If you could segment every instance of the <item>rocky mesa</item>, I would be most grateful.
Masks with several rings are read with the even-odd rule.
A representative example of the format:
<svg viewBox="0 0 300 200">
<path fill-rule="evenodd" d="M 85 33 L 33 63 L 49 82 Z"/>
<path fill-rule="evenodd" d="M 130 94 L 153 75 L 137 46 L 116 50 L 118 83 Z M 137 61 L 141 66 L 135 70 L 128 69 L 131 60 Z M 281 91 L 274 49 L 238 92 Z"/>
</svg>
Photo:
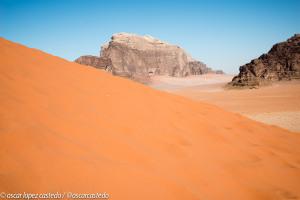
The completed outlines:
<svg viewBox="0 0 300 200">
<path fill-rule="evenodd" d="M 300 34 L 295 34 L 295 35 L 287 40 L 287 41 L 275 44 L 267 54 L 264 54 L 248 63 L 240 67 L 238 75 L 234 77 L 230 85 L 235 86 L 244 86 L 248 87 L 257 86 L 274 81 L 297 79 L 300 79 Z"/>
<path fill-rule="evenodd" d="M 141 82 L 148 82 L 151 76 L 156 75 L 165 75 L 183 77 L 190 75 L 196 75 L 208 73 L 216 73 L 216 72 L 209 68 L 203 63 L 194 59 L 186 53 L 183 49 L 178 46 L 169 44 L 160 40 L 156 39 L 149 35 L 141 36 L 135 34 L 123 33 L 117 33 L 112 36 L 110 41 L 101 47 L 100 57 L 90 56 L 83 56 L 75 60 L 75 62 L 96 67 L 102 69 L 108 69 L 115 75 L 129 78 Z M 216 71 L 218 73 L 222 73 L 222 71 Z"/>
</svg>

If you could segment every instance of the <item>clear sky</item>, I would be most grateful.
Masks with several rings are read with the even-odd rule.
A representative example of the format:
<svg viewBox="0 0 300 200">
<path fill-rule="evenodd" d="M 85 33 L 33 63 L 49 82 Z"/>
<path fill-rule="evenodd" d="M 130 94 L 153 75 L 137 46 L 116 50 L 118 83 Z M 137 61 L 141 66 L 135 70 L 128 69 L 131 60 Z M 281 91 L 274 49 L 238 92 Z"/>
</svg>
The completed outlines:
<svg viewBox="0 0 300 200">
<path fill-rule="evenodd" d="M 295 34 L 300 32 L 300 0 L 231 0 L 227 1 L 223 0 L 174 1 L 158 0 L 149 1 L 93 0 L 0 0 L 0 36 L 10 40 L 24 44 L 70 60 L 85 54 L 98 55 L 101 45 L 110 39 L 111 34 L 118 32 L 127 32 L 139 34 L 148 34 L 170 43 L 179 45 L 195 58 L 216 69 L 222 69 L 228 73 L 237 73 L 239 66 L 269 50 L 274 43 L 283 41 Z"/>
</svg>

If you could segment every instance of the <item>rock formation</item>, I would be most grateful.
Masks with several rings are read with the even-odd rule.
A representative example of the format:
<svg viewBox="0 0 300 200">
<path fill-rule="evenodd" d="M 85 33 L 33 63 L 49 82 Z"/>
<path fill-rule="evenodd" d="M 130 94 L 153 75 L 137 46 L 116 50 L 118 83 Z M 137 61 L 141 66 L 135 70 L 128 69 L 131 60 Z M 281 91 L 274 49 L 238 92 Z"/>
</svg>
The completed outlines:
<svg viewBox="0 0 300 200">
<path fill-rule="evenodd" d="M 106 71 L 111 71 L 111 60 L 107 58 L 94 56 L 89 55 L 83 56 L 82 56 L 74 61 L 80 64 L 91 66 L 101 69 L 108 70 Z"/>
<path fill-rule="evenodd" d="M 188 64 L 190 66 L 188 66 L 190 70 L 190 74 L 193 75 L 199 75 L 209 73 L 214 73 L 214 71 L 210 68 L 209 68 L 203 63 L 199 61 L 191 60 L 190 60 Z"/>
<path fill-rule="evenodd" d="M 177 46 L 169 44 L 149 36 L 140 36 L 133 34 L 123 33 L 113 34 L 110 42 L 102 46 L 100 56 L 100 58 L 96 57 L 82 57 L 74 61 L 79 63 L 93 66 L 99 68 L 110 68 L 112 73 L 112 74 L 136 80 L 140 82 L 148 82 L 151 76 L 156 75 L 165 75 L 183 77 L 190 75 L 197 75 L 212 72 L 210 73 L 215 73 L 203 63 L 195 60 L 185 53 L 183 49 Z M 105 62 L 97 61 L 104 58 Z"/>
<path fill-rule="evenodd" d="M 296 34 L 284 42 L 279 43 L 274 45 L 268 53 L 262 55 L 258 58 L 253 60 L 249 63 L 240 67 L 238 75 L 234 77 L 230 85 L 237 86 L 256 86 L 261 85 L 268 82 L 284 80 L 299 79 L 300 77 L 300 34 Z"/>
</svg>

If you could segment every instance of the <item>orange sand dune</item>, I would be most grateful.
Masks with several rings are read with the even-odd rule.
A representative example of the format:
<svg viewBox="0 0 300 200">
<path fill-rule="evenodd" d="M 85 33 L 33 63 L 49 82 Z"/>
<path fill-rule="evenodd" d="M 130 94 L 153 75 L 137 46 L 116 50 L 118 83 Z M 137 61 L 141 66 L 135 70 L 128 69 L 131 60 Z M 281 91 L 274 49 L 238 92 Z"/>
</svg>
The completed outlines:
<svg viewBox="0 0 300 200">
<path fill-rule="evenodd" d="M 256 122 L 238 115 L 224 111 L 214 106 L 194 101 L 178 96 L 158 91 L 122 78 L 114 77 L 104 72 L 67 61 L 60 58 L 1 39 L 0 44 L 0 91 L 0 142 L 0 192 L 74 192 L 78 193 L 105 192 L 109 194 L 111 199 L 203 199 L 207 200 L 228 199 L 300 199 L 300 135 L 275 127 Z"/>
</svg>

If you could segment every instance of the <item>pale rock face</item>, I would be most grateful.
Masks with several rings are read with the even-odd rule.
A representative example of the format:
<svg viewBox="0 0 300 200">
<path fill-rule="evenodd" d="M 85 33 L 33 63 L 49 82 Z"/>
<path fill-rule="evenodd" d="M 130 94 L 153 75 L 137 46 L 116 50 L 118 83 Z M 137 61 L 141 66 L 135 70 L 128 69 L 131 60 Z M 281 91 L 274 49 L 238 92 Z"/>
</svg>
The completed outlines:
<svg viewBox="0 0 300 200">
<path fill-rule="evenodd" d="M 101 56 L 106 57 L 111 59 L 112 63 L 113 74 L 127 77 L 135 79 L 146 78 L 152 75 L 154 75 L 186 76 L 192 74 L 188 64 L 188 57 L 184 50 L 177 46 L 168 44 L 150 36 L 140 36 L 132 34 L 120 33 L 112 36 L 111 40 L 108 45 L 103 46 L 101 52 Z"/>
<path fill-rule="evenodd" d="M 169 44 L 154 38 L 148 35 L 143 36 L 127 33 L 117 33 L 112 36 L 110 41 L 101 47 L 100 58 L 110 61 L 111 65 L 110 67 L 112 74 L 119 76 L 126 77 L 141 82 L 146 83 L 150 80 L 151 76 L 158 75 L 165 75 L 183 77 L 190 75 L 196 75 L 213 72 L 209 67 L 208 69 L 204 63 L 195 60 L 190 56 L 181 48 L 178 46 Z"/>
</svg>

